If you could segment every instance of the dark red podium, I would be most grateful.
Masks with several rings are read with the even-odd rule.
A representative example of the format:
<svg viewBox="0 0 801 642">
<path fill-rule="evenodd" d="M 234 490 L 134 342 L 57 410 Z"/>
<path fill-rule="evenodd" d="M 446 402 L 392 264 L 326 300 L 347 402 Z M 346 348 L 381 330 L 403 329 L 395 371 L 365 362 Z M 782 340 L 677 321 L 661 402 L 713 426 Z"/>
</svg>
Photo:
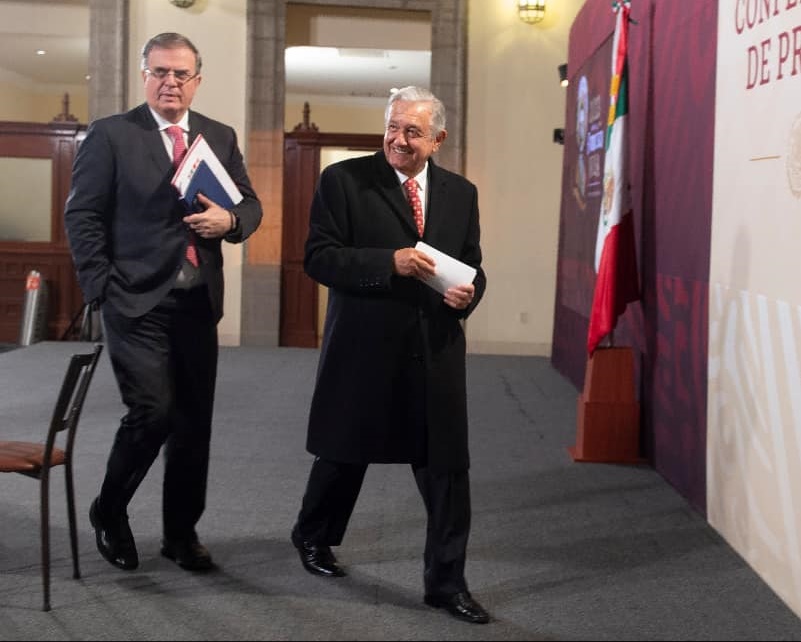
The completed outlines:
<svg viewBox="0 0 801 642">
<path fill-rule="evenodd" d="M 639 403 L 635 400 L 633 352 L 629 347 L 597 348 L 587 362 L 583 391 L 578 400 L 576 444 L 568 449 L 574 460 L 580 462 L 641 463 L 645 460 L 639 456 Z"/>
</svg>

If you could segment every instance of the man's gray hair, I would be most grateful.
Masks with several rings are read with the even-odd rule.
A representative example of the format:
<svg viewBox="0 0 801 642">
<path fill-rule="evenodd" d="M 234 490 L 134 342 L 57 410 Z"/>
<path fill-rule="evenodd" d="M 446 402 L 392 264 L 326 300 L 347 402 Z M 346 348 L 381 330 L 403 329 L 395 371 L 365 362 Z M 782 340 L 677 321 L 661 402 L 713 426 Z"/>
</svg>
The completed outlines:
<svg viewBox="0 0 801 642">
<path fill-rule="evenodd" d="M 181 48 L 188 48 L 195 54 L 195 68 L 194 73 L 199 74 L 201 70 L 202 60 L 198 50 L 192 42 L 185 36 L 181 34 L 172 32 L 165 32 L 152 37 L 145 44 L 142 49 L 141 56 L 141 70 L 147 69 L 147 61 L 150 51 L 154 48 L 172 49 Z"/>
<path fill-rule="evenodd" d="M 446 114 L 444 105 L 431 91 L 417 86 L 406 86 L 391 93 L 385 111 L 385 127 L 388 125 L 393 103 L 397 101 L 422 102 L 430 102 L 432 106 L 432 137 L 436 138 L 446 127 Z"/>
</svg>

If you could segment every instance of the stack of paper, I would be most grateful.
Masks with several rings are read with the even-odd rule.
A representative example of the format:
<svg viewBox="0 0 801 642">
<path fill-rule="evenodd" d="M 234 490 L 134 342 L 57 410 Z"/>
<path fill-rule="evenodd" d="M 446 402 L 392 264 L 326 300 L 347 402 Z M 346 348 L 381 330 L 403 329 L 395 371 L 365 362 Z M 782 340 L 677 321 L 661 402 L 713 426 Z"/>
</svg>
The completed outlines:
<svg viewBox="0 0 801 642">
<path fill-rule="evenodd" d="M 243 196 L 218 158 L 201 134 L 198 134 L 175 173 L 172 183 L 188 211 L 196 212 L 205 209 L 196 199 L 199 192 L 223 208 L 231 208 L 242 200 Z"/>
<path fill-rule="evenodd" d="M 416 244 L 415 248 L 431 257 L 436 264 L 435 275 L 422 281 L 443 295 L 448 288 L 463 285 L 471 284 L 477 273 L 476 269 L 444 253 L 421 241 Z"/>
</svg>

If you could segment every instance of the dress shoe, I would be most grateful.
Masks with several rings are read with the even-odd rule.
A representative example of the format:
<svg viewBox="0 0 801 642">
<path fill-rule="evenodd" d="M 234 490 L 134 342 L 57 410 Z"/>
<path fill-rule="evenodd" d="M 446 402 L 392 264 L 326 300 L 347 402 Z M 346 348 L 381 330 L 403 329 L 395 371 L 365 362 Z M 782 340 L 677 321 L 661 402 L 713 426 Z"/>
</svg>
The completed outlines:
<svg viewBox="0 0 801 642">
<path fill-rule="evenodd" d="M 162 540 L 161 554 L 165 557 L 176 562 L 182 569 L 193 571 L 205 571 L 213 569 L 215 567 L 208 549 L 198 541 L 197 537 L 184 540 Z"/>
<path fill-rule="evenodd" d="M 484 624 L 490 622 L 490 617 L 486 610 L 476 601 L 472 597 L 469 592 L 463 591 L 450 596 L 441 597 L 434 595 L 425 595 L 424 600 L 425 604 L 437 608 L 443 608 L 456 618 L 470 623 L 479 624 Z"/>
<path fill-rule="evenodd" d="M 98 507 L 98 498 L 95 498 L 90 507 L 89 515 L 91 524 L 95 531 L 97 548 L 103 557 L 113 565 L 124 570 L 132 570 L 138 568 L 138 556 L 134 539 L 126 515 L 114 520 L 106 519 L 102 517 Z"/>
<path fill-rule="evenodd" d="M 297 549 L 304 568 L 310 573 L 321 576 L 328 577 L 342 577 L 346 576 L 346 572 L 339 566 L 336 559 L 329 546 L 325 545 L 318 545 L 309 541 L 303 540 L 293 531 L 291 539 L 293 544 Z"/>
</svg>

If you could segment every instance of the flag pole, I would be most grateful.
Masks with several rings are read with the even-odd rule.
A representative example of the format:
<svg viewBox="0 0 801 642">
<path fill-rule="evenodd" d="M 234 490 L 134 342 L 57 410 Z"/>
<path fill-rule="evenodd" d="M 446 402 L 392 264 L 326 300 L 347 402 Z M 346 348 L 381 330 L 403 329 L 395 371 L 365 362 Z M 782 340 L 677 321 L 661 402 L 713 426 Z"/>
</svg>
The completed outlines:
<svg viewBox="0 0 801 642">
<path fill-rule="evenodd" d="M 627 129 L 628 125 L 628 65 L 627 61 L 630 0 L 616 0 L 611 4 L 616 16 L 612 51 L 609 111 L 605 141 L 603 188 L 596 243 L 595 267 L 597 275 L 587 336 L 587 360 L 583 391 L 578 400 L 576 444 L 568 450 L 575 461 L 622 463 L 640 463 L 644 461 L 639 454 L 639 405 L 635 396 L 633 351 L 631 347 L 614 347 L 614 328 L 629 302 L 639 299 L 639 295 L 628 171 Z M 601 349 L 597 349 L 602 342 L 609 343 Z"/>
</svg>

